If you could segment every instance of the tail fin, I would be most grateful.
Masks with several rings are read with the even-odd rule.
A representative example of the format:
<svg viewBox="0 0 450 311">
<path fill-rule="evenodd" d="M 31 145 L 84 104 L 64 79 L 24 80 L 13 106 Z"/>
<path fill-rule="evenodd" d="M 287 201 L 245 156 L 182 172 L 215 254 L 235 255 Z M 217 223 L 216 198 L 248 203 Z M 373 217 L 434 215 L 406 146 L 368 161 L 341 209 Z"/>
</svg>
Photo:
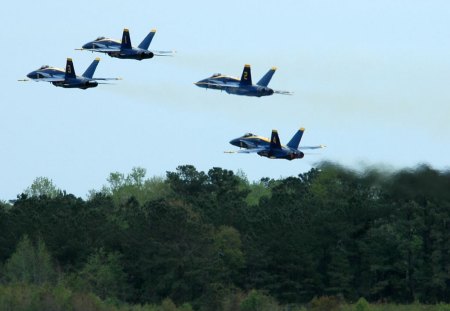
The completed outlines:
<svg viewBox="0 0 450 311">
<path fill-rule="evenodd" d="M 271 79 L 277 68 L 276 67 L 272 67 L 258 82 L 257 85 L 267 87 Z"/>
<path fill-rule="evenodd" d="M 131 43 L 129 31 L 126 27 L 123 31 L 123 33 L 121 45 L 121 49 L 130 49 L 132 48 Z"/>
<path fill-rule="evenodd" d="M 294 149 L 298 149 L 298 147 L 302 137 L 305 130 L 304 128 L 300 128 L 288 143 L 287 146 Z"/>
<path fill-rule="evenodd" d="M 252 85 L 251 70 L 250 65 L 246 64 L 243 71 L 240 82 L 241 85 Z"/>
<path fill-rule="evenodd" d="M 65 75 L 65 79 L 72 78 L 76 78 L 76 76 L 73 63 L 72 58 L 67 58 L 66 67 Z"/>
<path fill-rule="evenodd" d="M 86 70 L 83 74 L 82 76 L 86 78 L 93 78 L 94 73 L 100 60 L 100 58 L 96 58 Z"/>
<path fill-rule="evenodd" d="M 277 130 L 272 130 L 272 132 L 270 144 L 270 149 L 281 149 L 281 145 L 278 134 Z"/>
<path fill-rule="evenodd" d="M 139 45 L 138 47 L 142 49 L 148 50 L 150 44 L 156 32 L 156 29 L 152 29 L 151 31 L 144 39 Z"/>
</svg>

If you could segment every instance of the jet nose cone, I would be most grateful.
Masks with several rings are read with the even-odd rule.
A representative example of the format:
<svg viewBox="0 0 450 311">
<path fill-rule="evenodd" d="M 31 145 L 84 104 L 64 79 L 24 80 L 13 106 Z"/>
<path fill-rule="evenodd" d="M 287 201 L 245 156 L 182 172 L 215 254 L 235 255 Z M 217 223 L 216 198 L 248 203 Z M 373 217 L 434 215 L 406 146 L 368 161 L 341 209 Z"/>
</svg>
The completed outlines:
<svg viewBox="0 0 450 311">
<path fill-rule="evenodd" d="M 199 81 L 194 83 L 196 86 L 201 87 L 207 87 L 207 83 L 206 85 L 207 79 L 201 79 L 203 80 L 199 80 Z"/>
<path fill-rule="evenodd" d="M 37 76 L 35 72 L 34 71 L 29 73 L 26 75 L 29 79 L 36 79 L 36 75 Z"/>
<path fill-rule="evenodd" d="M 240 147 L 240 139 L 238 138 L 234 139 L 232 139 L 229 143 L 235 146 Z"/>
<path fill-rule="evenodd" d="M 84 49 L 92 49 L 93 47 L 93 43 L 91 42 L 89 42 L 85 44 L 81 47 Z"/>
</svg>

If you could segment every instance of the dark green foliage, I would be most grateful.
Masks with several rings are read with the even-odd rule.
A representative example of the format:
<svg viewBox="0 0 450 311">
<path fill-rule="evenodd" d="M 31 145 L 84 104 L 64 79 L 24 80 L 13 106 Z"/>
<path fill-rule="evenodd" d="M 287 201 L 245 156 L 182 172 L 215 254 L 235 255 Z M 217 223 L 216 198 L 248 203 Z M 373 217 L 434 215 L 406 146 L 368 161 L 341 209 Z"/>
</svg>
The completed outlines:
<svg viewBox="0 0 450 311">
<path fill-rule="evenodd" d="M 80 272 L 79 276 L 81 283 L 85 285 L 83 289 L 94 293 L 99 297 L 103 299 L 110 298 L 118 298 L 124 300 L 127 298 L 128 288 L 127 281 L 127 277 L 123 270 L 121 262 L 121 255 L 118 253 L 106 253 L 104 249 L 100 249 L 88 257 L 88 261 Z"/>
<path fill-rule="evenodd" d="M 395 172 L 385 172 L 375 169 L 356 172 L 327 162 L 306 173 L 277 180 L 264 178 L 259 183 L 249 183 L 244 174 L 218 168 L 203 172 L 190 165 L 181 166 L 163 178 L 145 178 L 145 169 L 135 167 L 130 174 L 112 173 L 108 179 L 109 184 L 99 191 L 92 191 L 87 201 L 56 189 L 54 185 L 37 179 L 33 190 L 19 196 L 13 206 L 0 201 L 0 280 L 4 283 L 22 282 L 38 284 L 59 282 L 68 288 L 58 293 L 38 292 L 52 301 L 54 295 L 69 295 L 72 306 L 101 309 L 98 297 L 117 303 L 121 301 L 148 305 L 141 310 L 156 310 L 151 305 L 156 304 L 169 310 L 249 310 L 279 307 L 274 299 L 282 304 L 310 303 L 311 309 L 334 308 L 345 300 L 357 301 L 361 296 L 372 302 L 410 303 L 416 301 L 435 303 L 450 301 L 450 173 L 438 171 L 426 166 Z M 354 307 L 367 309 L 361 299 Z"/>
</svg>

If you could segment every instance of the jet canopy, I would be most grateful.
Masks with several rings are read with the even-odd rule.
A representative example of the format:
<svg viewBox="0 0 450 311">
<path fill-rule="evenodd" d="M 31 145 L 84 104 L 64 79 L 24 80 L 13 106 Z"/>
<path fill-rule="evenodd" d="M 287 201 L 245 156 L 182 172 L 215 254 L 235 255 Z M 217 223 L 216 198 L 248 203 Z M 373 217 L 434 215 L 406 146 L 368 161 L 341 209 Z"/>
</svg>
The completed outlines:
<svg viewBox="0 0 450 311">
<path fill-rule="evenodd" d="M 105 37 L 103 36 L 101 36 L 96 39 L 93 41 L 97 41 L 105 39 Z"/>
<path fill-rule="evenodd" d="M 215 73 L 211 76 L 214 77 L 222 76 L 221 75 L 221 73 Z"/>
<path fill-rule="evenodd" d="M 49 65 L 43 65 L 38 69 L 42 70 L 40 69 L 46 69 L 50 67 Z"/>
<path fill-rule="evenodd" d="M 247 137 L 256 136 L 254 134 L 250 133 L 246 133 L 246 135 L 245 133 L 243 137 Z"/>
</svg>

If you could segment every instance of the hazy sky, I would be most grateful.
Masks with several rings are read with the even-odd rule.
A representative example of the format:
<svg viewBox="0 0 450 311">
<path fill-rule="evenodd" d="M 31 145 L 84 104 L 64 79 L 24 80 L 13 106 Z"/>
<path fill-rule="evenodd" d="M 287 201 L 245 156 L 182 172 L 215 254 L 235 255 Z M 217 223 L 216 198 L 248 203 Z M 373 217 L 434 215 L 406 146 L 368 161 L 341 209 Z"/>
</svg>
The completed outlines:
<svg viewBox="0 0 450 311">
<path fill-rule="evenodd" d="M 329 160 L 357 168 L 363 165 L 385 165 L 395 168 L 427 163 L 439 169 L 449 168 L 450 141 L 450 1 L 381 0 L 377 1 L 293 0 L 265 1 L 248 0 L 208 1 L 41 1 L 9 1 L 3 4 L 0 16 L 1 107 L 0 138 L 2 149 L 0 163 L 0 200 L 15 198 L 39 176 L 49 177 L 59 187 L 84 198 L 89 189 L 100 189 L 111 171 L 127 173 L 135 166 L 146 168 L 148 176 L 165 176 L 165 171 L 173 171 L 178 165 L 193 164 L 200 170 L 218 167 L 234 170 L 242 169 L 252 181 L 266 176 L 276 178 L 295 175 L 308 170 L 318 161 Z M 301 144 L 325 144 L 329 147 L 296 161 L 272 160 L 255 155 L 222 153 L 234 149 L 228 142 L 248 131 L 268 137 L 272 129 L 278 129 L 282 143 L 286 143 L 300 126 L 307 128 Z M 193 83 L 216 72 L 238 76 L 246 63 L 252 65 L 253 80 L 257 81 L 272 66 L 279 67 L 270 84 L 274 89 L 294 91 L 294 96 L 275 95 L 263 98 L 242 97 L 196 87 Z M 48 83 L 16 82 L 43 64 L 64 67 L 67 56 L 73 58 L 76 72 L 80 75 L 97 55 L 101 58 L 95 77 L 123 77 L 124 81 L 87 90 L 57 88 Z M 158 50 L 178 50 L 175 57 L 161 57 L 143 61 L 113 59 L 105 55 L 73 50 L 101 35 L 119 39 L 124 27 L 129 28 L 133 45 L 137 45 L 153 27 L 158 29 L 150 48 Z"/>
</svg>

